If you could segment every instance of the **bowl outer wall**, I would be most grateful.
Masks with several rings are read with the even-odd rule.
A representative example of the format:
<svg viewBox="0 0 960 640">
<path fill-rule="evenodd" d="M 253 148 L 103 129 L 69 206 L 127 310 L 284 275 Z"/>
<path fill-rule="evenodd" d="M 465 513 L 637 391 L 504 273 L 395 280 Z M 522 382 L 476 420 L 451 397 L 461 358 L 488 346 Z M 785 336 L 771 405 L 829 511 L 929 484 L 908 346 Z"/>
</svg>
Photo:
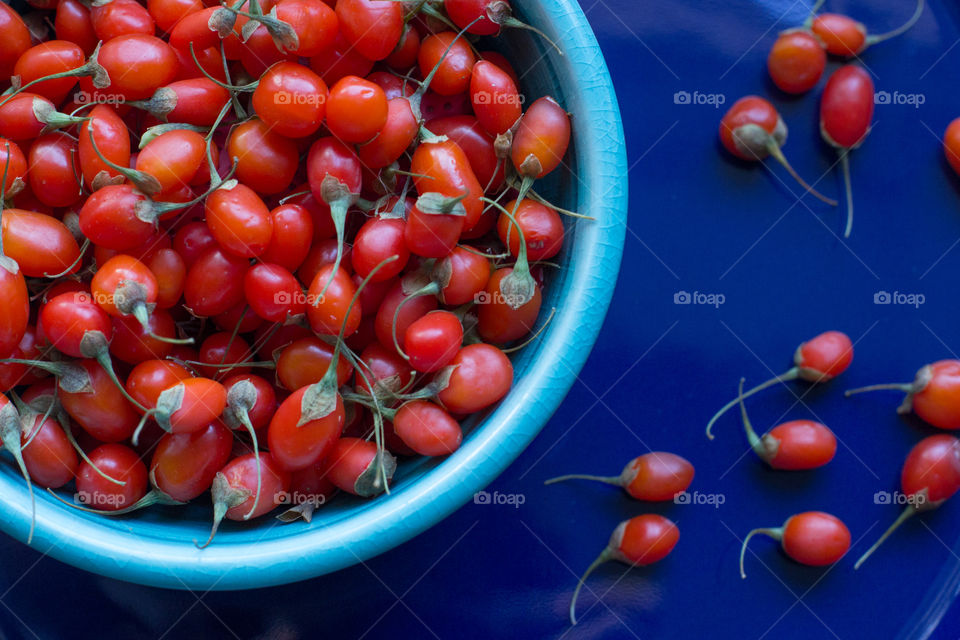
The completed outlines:
<svg viewBox="0 0 960 640">
<path fill-rule="evenodd" d="M 298 534 L 264 540 L 273 527 L 220 533 L 215 544 L 201 551 L 182 539 L 172 540 L 162 534 L 170 528 L 127 519 L 115 520 L 105 527 L 101 518 L 75 513 L 47 496 L 38 495 L 34 548 L 56 559 L 105 576 L 157 587 L 198 590 L 248 589 L 295 582 L 341 569 L 393 548 L 445 518 L 493 480 L 524 450 L 556 411 L 582 367 L 600 331 L 616 283 L 625 236 L 627 208 L 627 165 L 623 130 L 613 86 L 598 43 L 576 0 L 515 0 L 518 12 L 562 45 L 565 56 L 550 53 L 551 64 L 564 85 L 563 103 L 574 116 L 575 166 L 579 169 L 577 210 L 596 217 L 596 221 L 578 223 L 576 245 L 564 274 L 564 288 L 556 302 L 557 313 L 536 348 L 537 358 L 500 405 L 474 431 L 455 454 L 411 482 L 402 483 L 389 497 L 382 497 L 329 526 L 306 528 Z M 0 499 L 5 507 L 0 528 L 20 541 L 27 541 L 31 505 L 22 479 L 10 465 L 5 465 L 0 476 Z"/>
</svg>

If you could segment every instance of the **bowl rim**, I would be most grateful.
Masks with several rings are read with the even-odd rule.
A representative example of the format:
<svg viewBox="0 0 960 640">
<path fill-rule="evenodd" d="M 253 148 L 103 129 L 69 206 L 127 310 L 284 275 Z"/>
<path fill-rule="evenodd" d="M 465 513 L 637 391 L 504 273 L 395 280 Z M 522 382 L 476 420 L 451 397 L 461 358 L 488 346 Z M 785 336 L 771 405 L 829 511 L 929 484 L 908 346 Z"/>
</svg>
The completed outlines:
<svg viewBox="0 0 960 640">
<path fill-rule="evenodd" d="M 137 535 L 131 526 L 106 526 L 78 516 L 51 500 L 37 500 L 37 525 L 32 546 L 43 554 L 94 573 L 143 585 L 190 590 L 228 590 L 266 587 L 308 579 L 356 564 L 401 544 L 447 517 L 495 479 L 533 440 L 559 406 L 578 375 L 600 331 L 616 283 L 626 231 L 628 169 L 622 123 L 613 84 L 592 29 L 576 0 L 556 0 L 534 4 L 526 13 L 541 12 L 550 36 L 563 43 L 565 55 L 551 57 L 552 64 L 570 83 L 565 86 L 566 107 L 575 115 L 576 164 L 580 169 L 577 207 L 597 219 L 578 227 L 576 253 L 571 258 L 565 288 L 551 326 L 540 338 L 537 361 L 454 455 L 421 476 L 340 521 L 261 544 L 249 535 L 240 543 L 227 536 L 202 551 L 180 541 Z M 0 529 L 21 541 L 27 540 L 31 511 L 30 502 L 19 474 L 0 472 L 0 495 L 5 496 Z M 468 473 L 474 480 L 462 481 Z"/>
</svg>

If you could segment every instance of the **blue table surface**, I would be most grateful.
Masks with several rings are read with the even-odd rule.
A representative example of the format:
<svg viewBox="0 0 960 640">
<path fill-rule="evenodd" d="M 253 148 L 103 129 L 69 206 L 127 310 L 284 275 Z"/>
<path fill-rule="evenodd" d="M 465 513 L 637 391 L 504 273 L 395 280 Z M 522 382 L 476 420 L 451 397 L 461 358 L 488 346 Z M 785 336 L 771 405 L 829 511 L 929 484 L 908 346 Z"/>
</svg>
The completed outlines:
<svg viewBox="0 0 960 640">
<path fill-rule="evenodd" d="M 934 0 L 912 32 L 863 54 L 878 88 L 894 98 L 876 108 L 873 132 L 851 159 L 858 216 L 850 240 L 841 239 L 842 212 L 801 194 L 780 167 L 747 166 L 721 153 L 715 132 L 724 108 L 748 92 L 772 96 L 791 131 L 785 150 L 799 172 L 828 194 L 841 193 L 835 154 L 820 141 L 817 127 L 818 89 L 797 99 L 778 94 L 766 77 L 764 60 L 777 31 L 803 22 L 805 1 L 582 0 L 616 83 L 629 147 L 631 206 L 626 252 L 613 304 L 596 348 L 565 402 L 532 446 L 488 489 L 523 504 L 468 504 L 429 532 L 365 564 L 308 582 L 250 592 L 202 593 L 166 591 L 113 581 L 66 566 L 7 538 L 0 555 L 0 631 L 7 638 L 367 638 L 559 637 L 578 638 L 871 638 L 916 637 L 910 630 L 931 608 L 959 563 L 960 498 L 909 522 L 857 573 L 851 563 L 898 514 L 898 506 L 875 503 L 875 492 L 897 490 L 900 465 L 910 446 L 934 429 L 894 413 L 900 397 L 890 392 L 844 400 L 842 389 L 876 382 L 909 381 L 919 366 L 960 352 L 956 275 L 960 267 L 960 182 L 944 162 L 938 138 L 960 109 L 953 65 L 960 63 L 960 10 L 947 0 Z M 749 403 L 754 423 L 763 430 L 790 417 L 819 419 L 833 428 L 841 442 L 835 461 L 809 473 L 771 473 L 749 452 L 735 413 L 718 422 L 714 443 L 703 437 L 704 420 L 733 394 L 741 374 L 753 384 L 787 368 L 798 342 L 833 327 L 845 331 L 857 343 L 854 364 L 841 379 L 816 389 L 797 383 L 772 389 Z M 617 473 L 625 460 L 650 450 L 672 450 L 693 460 L 698 472 L 691 490 L 722 498 L 723 504 L 637 504 L 615 488 L 585 483 L 545 487 L 542 480 L 566 472 Z M 846 521 L 854 538 L 852 554 L 832 569 L 802 567 L 788 560 L 770 539 L 756 538 L 747 562 L 748 580 L 737 575 L 739 540 L 751 527 L 780 525 L 792 513 L 814 509 L 830 511 Z M 617 522 L 649 510 L 675 519 L 682 533 L 674 553 L 658 565 L 634 570 L 612 563 L 596 571 L 580 599 L 581 624 L 570 630 L 565 613 L 576 577 L 600 551 Z M 899 24 L 913 10 L 907 0 L 835 0 L 828 9 L 849 12 L 880 32 Z M 723 295 L 720 306 L 673 304 L 680 291 Z M 923 305 L 874 304 L 880 291 L 924 295 Z M 953 606 L 933 637 L 957 637 L 958 607 Z M 674 94 L 686 91 L 691 103 L 677 105 Z"/>
</svg>

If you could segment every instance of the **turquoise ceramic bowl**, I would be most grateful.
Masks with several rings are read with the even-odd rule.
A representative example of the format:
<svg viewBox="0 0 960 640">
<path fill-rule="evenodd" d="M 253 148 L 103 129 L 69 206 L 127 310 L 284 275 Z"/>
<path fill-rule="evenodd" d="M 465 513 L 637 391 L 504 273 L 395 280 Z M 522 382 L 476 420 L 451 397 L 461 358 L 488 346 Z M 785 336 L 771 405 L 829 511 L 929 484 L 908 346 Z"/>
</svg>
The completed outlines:
<svg viewBox="0 0 960 640">
<path fill-rule="evenodd" d="M 566 163 L 537 189 L 561 205 L 596 217 L 596 221 L 570 221 L 564 252 L 558 258 L 564 266 L 552 274 L 543 308 L 557 307 L 556 316 L 541 338 L 514 357 L 515 385 L 503 402 L 487 415 L 467 425 L 463 447 L 444 460 L 412 460 L 400 466 L 391 495 L 364 502 L 344 495 L 317 512 L 312 523 L 281 524 L 270 515 L 252 523 L 225 522 L 212 546 L 199 551 L 192 542 L 208 537 L 210 504 L 153 508 L 139 514 L 112 519 L 71 510 L 42 491 L 37 494 L 37 526 L 32 547 L 69 564 L 117 579 L 161 587 L 206 590 L 248 589 L 292 582 L 339 570 L 395 547 L 433 525 L 467 502 L 507 467 L 535 437 L 560 404 L 583 365 L 601 327 L 617 277 L 624 241 L 627 205 L 627 170 L 623 133 L 614 90 L 597 41 L 576 0 L 514 0 L 518 16 L 540 28 L 564 48 L 562 57 L 526 31 L 510 30 L 499 42 L 522 76 L 521 88 L 528 102 L 550 93 L 573 114 L 573 141 Z M 25 542 L 30 520 L 30 504 L 24 482 L 11 464 L 0 465 L 1 529 Z"/>
</svg>

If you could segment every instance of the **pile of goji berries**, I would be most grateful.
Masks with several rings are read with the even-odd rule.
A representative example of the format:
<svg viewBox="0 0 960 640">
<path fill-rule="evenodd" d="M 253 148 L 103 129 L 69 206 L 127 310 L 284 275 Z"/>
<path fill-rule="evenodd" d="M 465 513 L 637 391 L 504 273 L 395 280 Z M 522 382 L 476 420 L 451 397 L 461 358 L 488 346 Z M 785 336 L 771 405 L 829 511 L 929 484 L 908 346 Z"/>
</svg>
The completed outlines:
<svg viewBox="0 0 960 640">
<path fill-rule="evenodd" d="M 522 26 L 510 13 L 509 2 L 485 0 L 247 0 L 207 7 L 199 0 L 111 0 L 101 3 L 38 0 L 24 17 L 0 3 L 0 73 L 7 89 L 0 99 L 0 165 L 3 175 L 0 347 L 0 435 L 30 484 L 55 489 L 74 482 L 80 508 L 118 515 L 153 503 L 180 504 L 212 491 L 215 521 L 254 519 L 285 503 L 284 519 L 307 518 L 337 490 L 370 498 L 388 489 L 399 456 L 452 454 L 462 443 L 461 420 L 503 399 L 514 381 L 508 353 L 529 340 L 540 315 L 544 268 L 563 246 L 562 213 L 533 189 L 534 182 L 560 166 L 570 141 L 570 117 L 554 99 L 544 95 L 524 109 L 517 76 L 506 57 L 477 48 L 504 27 Z"/>
</svg>

